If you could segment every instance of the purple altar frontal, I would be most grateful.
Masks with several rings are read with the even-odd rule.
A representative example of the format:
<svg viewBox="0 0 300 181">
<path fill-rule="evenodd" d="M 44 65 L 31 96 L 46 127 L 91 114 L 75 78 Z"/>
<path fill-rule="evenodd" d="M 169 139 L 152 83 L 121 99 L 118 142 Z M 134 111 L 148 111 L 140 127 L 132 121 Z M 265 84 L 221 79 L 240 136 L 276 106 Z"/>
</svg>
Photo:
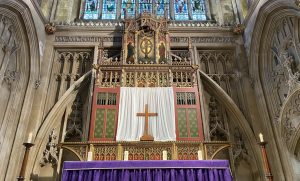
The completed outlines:
<svg viewBox="0 0 300 181">
<path fill-rule="evenodd" d="M 177 160 L 161 160 L 157 161 L 151 160 L 143 161 L 104 161 L 76 162 L 72 161 L 64 162 L 62 180 L 65 181 L 96 181 L 100 180 L 111 181 L 141 181 L 186 181 L 231 181 L 232 179 L 228 161 L 226 160 Z"/>
</svg>

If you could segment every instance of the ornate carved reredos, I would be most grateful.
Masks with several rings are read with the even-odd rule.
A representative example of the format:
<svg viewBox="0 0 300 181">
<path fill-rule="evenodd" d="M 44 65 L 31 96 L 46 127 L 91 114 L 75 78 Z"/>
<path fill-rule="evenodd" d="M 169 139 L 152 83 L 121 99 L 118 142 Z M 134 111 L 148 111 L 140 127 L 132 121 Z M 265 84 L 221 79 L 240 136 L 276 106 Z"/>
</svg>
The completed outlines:
<svg viewBox="0 0 300 181">
<path fill-rule="evenodd" d="M 124 22 L 125 31 L 124 32 L 123 42 L 123 46 L 125 62 L 129 64 L 157 64 L 155 63 L 163 64 L 167 64 L 167 59 L 166 54 L 169 41 L 168 41 L 168 21 L 163 18 L 158 19 L 149 14 L 143 13 L 136 19 L 125 19 Z"/>
<path fill-rule="evenodd" d="M 94 65 L 94 67 L 97 71 L 97 79 L 96 84 L 100 87 L 114 87 L 118 86 L 133 87 L 166 87 L 170 86 L 185 87 L 192 87 L 196 84 L 195 77 L 197 66 L 191 64 L 191 52 L 186 48 L 187 52 L 175 52 L 171 53 L 170 48 L 170 41 L 168 29 L 168 20 L 164 18 L 158 18 L 148 14 L 141 14 L 137 19 L 124 19 L 124 30 L 122 46 L 122 51 L 119 52 L 106 50 L 102 47 L 99 48 L 99 55 L 98 59 L 99 65 Z"/>
</svg>

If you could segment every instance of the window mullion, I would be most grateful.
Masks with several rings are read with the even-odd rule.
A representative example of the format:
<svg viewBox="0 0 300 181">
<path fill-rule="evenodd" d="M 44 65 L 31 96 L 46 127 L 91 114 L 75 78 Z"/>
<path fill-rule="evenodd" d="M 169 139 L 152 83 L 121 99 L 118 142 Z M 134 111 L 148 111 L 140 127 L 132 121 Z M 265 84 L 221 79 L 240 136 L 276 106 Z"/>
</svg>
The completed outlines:
<svg viewBox="0 0 300 181">
<path fill-rule="evenodd" d="M 170 18 L 171 20 L 175 20 L 175 15 L 174 4 L 174 0 L 170 0 L 169 4 L 170 2 L 169 6 L 170 12 Z"/>
<path fill-rule="evenodd" d="M 103 1 L 105 0 L 98 0 L 100 1 L 99 4 L 100 2 L 99 9 L 98 19 L 102 19 L 103 5 Z"/>
<path fill-rule="evenodd" d="M 187 0 L 188 12 L 189 20 L 190 20 L 194 19 L 192 17 L 192 9 L 191 0 Z"/>
</svg>

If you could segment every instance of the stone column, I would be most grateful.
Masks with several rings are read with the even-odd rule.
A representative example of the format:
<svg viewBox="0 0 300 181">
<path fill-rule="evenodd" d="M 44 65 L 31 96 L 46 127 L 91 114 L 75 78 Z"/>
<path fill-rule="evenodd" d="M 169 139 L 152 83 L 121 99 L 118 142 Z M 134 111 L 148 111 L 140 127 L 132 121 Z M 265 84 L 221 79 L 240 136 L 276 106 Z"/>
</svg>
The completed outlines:
<svg viewBox="0 0 300 181">
<path fill-rule="evenodd" d="M 209 0 L 205 0 L 205 8 L 207 20 L 211 20 L 211 16 L 210 5 Z"/>
<path fill-rule="evenodd" d="M 103 0 L 100 0 L 99 6 L 98 19 L 102 19 L 103 7 Z"/>
<path fill-rule="evenodd" d="M 219 24 L 222 25 L 224 24 L 223 13 L 220 0 L 216 0 L 218 14 Z"/>
<path fill-rule="evenodd" d="M 170 0 L 172 1 L 168 1 L 170 2 L 169 6 L 170 14 L 170 19 L 173 20 L 175 19 L 175 14 L 174 5 L 174 1 Z"/>
<path fill-rule="evenodd" d="M 238 13 L 237 4 L 236 0 L 232 0 L 233 11 L 235 18 L 235 23 L 240 24 L 239 14 Z"/>
</svg>

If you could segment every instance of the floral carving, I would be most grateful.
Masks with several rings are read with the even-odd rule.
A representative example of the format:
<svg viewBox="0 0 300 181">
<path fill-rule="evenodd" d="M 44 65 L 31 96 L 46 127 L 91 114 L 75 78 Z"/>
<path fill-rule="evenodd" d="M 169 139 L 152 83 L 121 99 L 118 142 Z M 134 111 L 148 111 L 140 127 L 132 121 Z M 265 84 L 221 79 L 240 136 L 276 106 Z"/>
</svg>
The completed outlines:
<svg viewBox="0 0 300 181">
<path fill-rule="evenodd" d="M 233 29 L 233 33 L 237 35 L 242 35 L 244 33 L 245 27 L 243 24 L 236 24 Z"/>
<path fill-rule="evenodd" d="M 300 7 L 300 0 L 295 0 L 295 4 L 296 4 L 299 9 Z"/>
<path fill-rule="evenodd" d="M 40 166 L 42 167 L 46 165 L 47 164 L 51 164 L 52 166 L 56 166 L 58 161 L 58 155 L 57 140 L 57 136 L 55 130 L 53 129 L 50 133 L 49 137 L 48 138 L 48 142 L 44 151 L 43 152 L 43 156 L 40 162 Z"/>
</svg>

